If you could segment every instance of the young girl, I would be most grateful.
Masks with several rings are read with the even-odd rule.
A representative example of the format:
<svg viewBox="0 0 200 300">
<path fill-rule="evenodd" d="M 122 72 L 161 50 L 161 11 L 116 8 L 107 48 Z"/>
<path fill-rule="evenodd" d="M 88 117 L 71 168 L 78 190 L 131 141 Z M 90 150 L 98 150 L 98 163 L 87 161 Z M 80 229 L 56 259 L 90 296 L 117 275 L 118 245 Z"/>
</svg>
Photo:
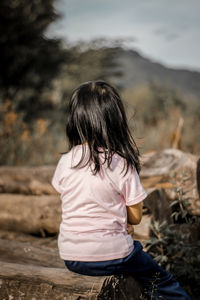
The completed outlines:
<svg viewBox="0 0 200 300">
<path fill-rule="evenodd" d="M 128 127 L 125 112 L 121 98 L 115 88 L 102 80 L 85 82 L 73 91 L 68 108 L 68 118 L 66 128 L 66 134 L 69 141 L 68 151 L 61 156 L 52 179 L 52 185 L 60 194 L 62 202 L 62 220 L 58 240 L 58 244 L 60 256 L 64 261 L 67 268 L 72 271 L 80 274 L 94 276 L 109 275 L 126 273 L 130 274 L 142 283 L 147 293 L 149 299 L 191 299 L 175 279 L 155 262 L 149 254 L 143 251 L 142 245 L 138 240 L 133 240 L 130 234 L 130 225 L 140 224 L 142 216 L 142 202 L 147 195 L 140 182 L 139 175 L 140 170 L 139 151 Z"/>
</svg>

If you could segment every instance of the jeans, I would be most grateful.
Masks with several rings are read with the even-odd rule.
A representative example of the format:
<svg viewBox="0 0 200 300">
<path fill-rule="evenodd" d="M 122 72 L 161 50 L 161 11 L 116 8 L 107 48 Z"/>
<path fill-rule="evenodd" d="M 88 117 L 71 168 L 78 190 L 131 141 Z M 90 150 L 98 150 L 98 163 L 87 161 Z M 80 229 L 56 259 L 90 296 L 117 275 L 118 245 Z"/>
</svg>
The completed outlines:
<svg viewBox="0 0 200 300">
<path fill-rule="evenodd" d="M 144 251 L 142 244 L 138 241 L 134 239 L 134 250 L 127 256 L 123 258 L 111 260 L 91 262 L 77 261 L 64 260 L 66 266 L 69 270 L 83 275 L 94 276 L 101 276 L 114 275 L 127 274 L 131 275 L 143 285 L 144 290 L 147 295 L 147 299 L 151 299 L 153 300 L 157 299 L 174 300 L 191 300 L 188 294 L 183 290 L 179 284 L 173 277 L 173 276 L 158 265 L 149 254 Z"/>
</svg>

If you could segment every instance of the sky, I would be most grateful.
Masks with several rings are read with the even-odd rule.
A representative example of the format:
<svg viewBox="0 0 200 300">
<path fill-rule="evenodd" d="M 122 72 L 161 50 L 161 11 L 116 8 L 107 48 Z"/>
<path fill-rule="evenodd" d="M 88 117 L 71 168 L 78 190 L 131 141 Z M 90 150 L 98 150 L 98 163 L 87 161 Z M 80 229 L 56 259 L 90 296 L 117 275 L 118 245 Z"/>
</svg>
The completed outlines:
<svg viewBox="0 0 200 300">
<path fill-rule="evenodd" d="M 63 17 L 49 28 L 48 35 L 64 38 L 68 42 L 74 43 L 80 40 L 90 41 L 95 38 L 128 38 L 129 42 L 125 43 L 125 46 L 130 49 L 134 49 L 144 56 L 172 68 L 182 68 L 200 71 L 200 0 L 103 0 L 58 0 L 56 4 L 56 9 Z"/>
</svg>

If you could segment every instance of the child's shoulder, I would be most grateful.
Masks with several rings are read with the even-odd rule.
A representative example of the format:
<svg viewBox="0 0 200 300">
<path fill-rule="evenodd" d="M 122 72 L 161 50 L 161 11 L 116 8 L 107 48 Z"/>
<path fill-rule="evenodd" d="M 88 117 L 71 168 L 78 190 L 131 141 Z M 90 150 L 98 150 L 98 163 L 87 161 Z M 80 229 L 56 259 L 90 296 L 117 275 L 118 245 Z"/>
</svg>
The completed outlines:
<svg viewBox="0 0 200 300">
<path fill-rule="evenodd" d="M 70 161 L 71 153 L 70 154 L 71 151 L 64 153 L 62 153 L 58 161 L 59 166 L 60 165 L 64 165 L 63 164 L 65 165 Z"/>
<path fill-rule="evenodd" d="M 117 153 L 114 153 L 112 157 L 111 170 L 116 173 L 121 176 L 125 179 L 131 175 L 132 171 L 134 171 L 134 167 L 133 170 L 129 167 L 128 171 L 126 172 L 127 167 L 127 163 L 126 159 Z M 125 176 L 122 175 L 126 174 L 125 175 Z"/>
<path fill-rule="evenodd" d="M 61 155 L 59 162 L 59 164 L 65 165 L 65 167 L 69 166 L 70 168 L 73 162 L 75 164 L 79 162 L 82 156 L 82 149 L 81 145 L 77 145 L 75 146 L 66 152 Z M 86 151 L 86 156 L 88 159 L 88 151 Z"/>
<path fill-rule="evenodd" d="M 113 160 L 112 164 L 115 166 L 117 173 L 120 173 L 120 178 L 122 175 L 123 180 L 125 180 L 132 177 L 138 176 L 138 174 L 135 166 L 130 164 L 127 170 L 127 160 L 119 154 L 115 153 L 113 156 Z"/>
<path fill-rule="evenodd" d="M 123 167 L 124 163 L 125 163 L 125 159 L 117 153 L 114 153 L 112 157 L 112 164 L 117 167 L 119 168 Z"/>
</svg>

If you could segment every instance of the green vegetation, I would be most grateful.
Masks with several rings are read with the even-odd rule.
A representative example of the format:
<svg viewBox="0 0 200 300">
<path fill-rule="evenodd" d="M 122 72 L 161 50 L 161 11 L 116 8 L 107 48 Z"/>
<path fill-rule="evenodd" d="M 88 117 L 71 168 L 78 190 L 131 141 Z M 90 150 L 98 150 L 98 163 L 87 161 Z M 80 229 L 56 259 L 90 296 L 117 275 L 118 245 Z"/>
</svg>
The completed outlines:
<svg viewBox="0 0 200 300">
<path fill-rule="evenodd" d="M 200 247 L 199 234 L 200 216 L 193 216 L 188 213 L 189 198 L 187 197 L 187 193 L 182 191 L 181 187 L 176 187 L 175 190 L 177 197 L 170 205 L 172 209 L 173 224 L 168 224 L 166 220 L 160 222 L 156 220 L 151 224 L 151 237 L 146 243 L 146 250 L 157 262 L 161 266 L 174 275 L 174 276 L 193 298 L 191 299 L 198 299 L 200 274 L 200 256 L 199 251 Z M 182 181 L 182 185 L 187 179 L 188 181 L 187 174 L 183 174 Z M 174 180 L 176 179 L 176 175 L 174 173 Z"/>
</svg>

